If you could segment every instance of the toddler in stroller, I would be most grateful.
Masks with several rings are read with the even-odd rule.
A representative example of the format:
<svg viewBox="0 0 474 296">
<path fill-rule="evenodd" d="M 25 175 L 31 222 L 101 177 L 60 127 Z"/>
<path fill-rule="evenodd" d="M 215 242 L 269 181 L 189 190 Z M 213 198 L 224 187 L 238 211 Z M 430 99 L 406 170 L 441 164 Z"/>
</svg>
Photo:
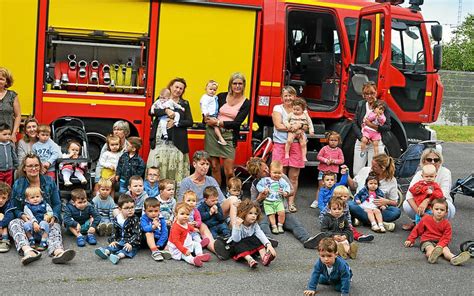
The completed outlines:
<svg viewBox="0 0 474 296">
<path fill-rule="evenodd" d="M 65 117 L 56 120 L 52 124 L 52 132 L 54 141 L 61 147 L 62 157 L 57 160 L 57 183 L 61 193 L 61 196 L 65 197 L 69 196 L 72 189 L 77 188 L 85 189 L 87 194 L 91 192 L 91 184 L 90 175 L 87 170 L 90 161 L 88 153 L 88 142 L 87 135 L 84 124 L 79 118 Z"/>
<path fill-rule="evenodd" d="M 84 173 L 87 169 L 87 162 L 71 162 L 66 160 L 61 162 L 59 166 L 60 171 L 63 178 L 64 184 L 65 186 L 69 186 L 73 185 L 70 179 L 72 175 L 76 176 L 82 184 L 87 184 L 87 180 L 84 176 Z M 81 150 L 82 147 L 80 143 L 74 140 L 68 142 L 66 149 L 67 149 L 67 153 L 63 154 L 61 158 L 68 159 L 79 159 Z"/>
</svg>

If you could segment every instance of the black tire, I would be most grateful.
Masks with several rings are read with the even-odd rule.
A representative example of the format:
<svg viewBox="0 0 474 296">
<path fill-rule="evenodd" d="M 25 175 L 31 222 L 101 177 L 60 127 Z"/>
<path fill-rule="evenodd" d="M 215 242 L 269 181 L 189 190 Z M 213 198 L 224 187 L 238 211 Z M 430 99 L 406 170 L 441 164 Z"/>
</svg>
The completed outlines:
<svg viewBox="0 0 474 296">
<path fill-rule="evenodd" d="M 350 132 L 349 132 L 344 139 L 343 143 L 342 144 L 342 148 L 344 156 L 344 163 L 349 168 L 349 172 L 353 178 L 353 174 L 352 170 L 353 168 L 354 150 L 356 139 L 357 139 L 354 133 Z"/>
<path fill-rule="evenodd" d="M 395 159 L 399 158 L 401 154 L 401 146 L 398 140 L 398 139 L 392 131 L 388 131 L 384 136 L 384 138 L 385 152 L 389 155 Z"/>
<path fill-rule="evenodd" d="M 466 241 L 462 243 L 461 242 L 460 248 L 461 252 L 468 251 L 470 252 L 472 258 L 473 256 L 474 258 L 474 241 Z"/>
</svg>

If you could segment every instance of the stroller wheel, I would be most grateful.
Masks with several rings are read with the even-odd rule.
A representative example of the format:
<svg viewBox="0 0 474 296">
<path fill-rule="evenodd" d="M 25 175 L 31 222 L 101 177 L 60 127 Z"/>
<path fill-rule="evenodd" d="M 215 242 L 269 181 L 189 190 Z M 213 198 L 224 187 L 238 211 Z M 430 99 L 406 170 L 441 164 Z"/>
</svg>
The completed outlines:
<svg viewBox="0 0 474 296">
<path fill-rule="evenodd" d="M 461 252 L 467 251 L 470 252 L 471 257 L 474 257 L 474 241 L 466 241 L 462 243 L 461 242 L 460 248 Z"/>
</svg>

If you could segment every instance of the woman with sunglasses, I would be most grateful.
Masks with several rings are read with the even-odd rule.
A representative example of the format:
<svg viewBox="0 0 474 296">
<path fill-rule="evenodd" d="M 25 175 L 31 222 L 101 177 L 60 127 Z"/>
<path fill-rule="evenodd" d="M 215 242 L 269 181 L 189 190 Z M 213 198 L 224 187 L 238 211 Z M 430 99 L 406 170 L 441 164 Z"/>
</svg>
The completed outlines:
<svg viewBox="0 0 474 296">
<path fill-rule="evenodd" d="M 11 197 L 13 204 L 16 208 L 14 212 L 16 219 L 12 220 L 8 227 L 10 235 L 14 239 L 17 251 L 23 255 L 21 261 L 24 266 L 41 258 L 41 253 L 33 249 L 30 245 L 24 229 L 23 225 L 27 218 L 23 211 L 25 204 L 25 192 L 28 187 L 40 187 L 43 199 L 50 205 L 53 210 L 53 217 L 50 223 L 50 230 L 48 240 L 48 253 L 52 258 L 52 262 L 56 264 L 62 264 L 66 263 L 74 258 L 75 254 L 75 250 L 65 250 L 62 243 L 61 226 L 61 204 L 59 191 L 54 180 L 47 176 L 40 175 L 41 162 L 38 156 L 34 154 L 27 154 L 24 158 L 19 168 L 20 176 L 14 183 Z"/>
<path fill-rule="evenodd" d="M 440 151 L 434 148 L 428 148 L 423 151 L 420 161 L 420 167 L 423 167 L 424 165 L 431 164 L 435 166 L 437 173 L 435 181 L 441 188 L 448 204 L 448 219 L 453 219 L 456 210 L 451 197 L 450 194 L 452 182 L 450 170 L 443 166 L 443 157 Z M 407 190 L 406 199 L 403 204 L 403 209 L 412 221 L 415 220 L 415 214 L 419 212 L 423 214 L 428 205 L 429 199 L 427 199 L 418 206 L 416 204 L 413 196 L 411 192 Z M 422 179 L 421 170 L 419 170 L 410 182 L 410 187 Z M 410 230 L 415 226 L 415 222 L 411 222 L 401 226 L 405 230 Z"/>
<path fill-rule="evenodd" d="M 361 153 L 362 126 L 364 125 L 382 134 L 382 141 L 379 141 L 379 152 L 383 153 L 385 147 L 383 144 L 384 133 L 390 131 L 391 127 L 391 122 L 390 111 L 388 107 L 385 108 L 384 115 L 386 119 L 385 124 L 378 126 L 367 119 L 367 115 L 374 109 L 377 101 L 377 88 L 374 81 L 365 82 L 362 88 L 362 95 L 364 100 L 359 101 L 356 109 L 352 126 L 352 130 L 355 134 L 357 139 L 355 145 L 354 150 L 353 173 L 355 175 L 368 163 L 370 164 L 374 154 L 374 148 L 371 142 L 368 143 L 365 153 Z"/>
<path fill-rule="evenodd" d="M 213 117 L 209 117 L 203 118 L 206 124 L 205 143 L 205 149 L 209 154 L 211 158 L 212 174 L 219 184 L 221 184 L 221 170 L 220 165 L 221 159 L 223 159 L 224 171 L 227 182 L 234 174 L 234 166 L 235 152 L 240 131 L 240 127 L 250 112 L 250 102 L 245 96 L 246 79 L 243 74 L 238 72 L 231 75 L 228 85 L 228 92 L 221 93 L 217 95 L 218 99 L 219 113 L 217 118 Z M 217 142 L 219 140 L 214 131 L 214 127 L 220 127 L 222 136 L 226 141 L 228 145 L 222 145 Z"/>
</svg>

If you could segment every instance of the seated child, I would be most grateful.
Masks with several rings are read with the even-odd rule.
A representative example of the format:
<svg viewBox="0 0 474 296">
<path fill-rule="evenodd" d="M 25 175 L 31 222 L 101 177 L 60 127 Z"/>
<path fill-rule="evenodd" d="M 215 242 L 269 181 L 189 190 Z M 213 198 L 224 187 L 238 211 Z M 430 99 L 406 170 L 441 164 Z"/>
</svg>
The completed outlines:
<svg viewBox="0 0 474 296">
<path fill-rule="evenodd" d="M 330 131 L 326 133 L 327 145 L 320 149 L 317 156 L 317 160 L 319 161 L 318 170 L 318 188 L 316 192 L 316 198 L 314 202 L 309 206 L 312 208 L 317 208 L 318 206 L 319 189 L 324 185 L 323 181 L 323 177 L 324 173 L 329 171 L 338 174 L 339 172 L 339 166 L 344 165 L 344 157 L 342 149 L 339 147 L 342 143 L 341 139 L 340 134 L 334 131 Z"/>
<path fill-rule="evenodd" d="M 341 198 L 333 197 L 329 202 L 329 212 L 324 215 L 321 225 L 321 230 L 325 235 L 325 236 L 334 238 L 337 244 L 337 249 L 338 253 L 342 258 L 346 259 L 349 254 L 350 259 L 355 259 L 357 255 L 358 247 L 357 243 L 353 242 L 353 235 L 348 222 L 344 215 L 345 202 Z"/>
<path fill-rule="evenodd" d="M 116 176 L 114 180 L 119 182 L 119 192 L 122 193 L 126 192 L 129 184 L 129 180 L 131 176 L 138 176 L 142 177 L 145 172 L 145 163 L 138 153 L 142 145 L 142 140 L 138 137 L 130 137 L 126 140 L 130 143 L 127 148 L 127 152 L 124 152 L 119 159 L 116 171 Z"/>
<path fill-rule="evenodd" d="M 160 203 L 160 210 L 161 214 L 165 219 L 168 227 L 170 227 L 173 222 L 174 218 L 175 208 L 176 204 L 176 200 L 174 199 L 175 189 L 174 185 L 175 181 L 168 179 L 164 179 L 159 182 L 160 195 L 157 198 Z"/>
<path fill-rule="evenodd" d="M 448 247 L 449 244 L 452 238 L 452 226 L 447 218 L 448 205 L 445 199 L 436 199 L 431 202 L 433 215 L 424 215 L 420 221 L 411 232 L 405 243 L 405 247 L 412 247 L 418 237 L 421 237 L 420 250 L 424 252 L 429 263 L 436 263 L 437 260 L 441 255 L 453 265 L 460 265 L 466 262 L 470 259 L 470 255 L 469 251 L 465 251 L 457 255 L 453 254 Z"/>
<path fill-rule="evenodd" d="M 183 260 L 192 265 L 200 267 L 206 262 L 210 260 L 210 255 L 203 253 L 201 244 L 192 240 L 190 233 L 194 231 L 194 227 L 189 222 L 189 217 L 192 211 L 191 207 L 183 202 L 181 202 L 176 205 L 175 212 L 176 218 L 172 225 L 168 243 L 168 248 L 174 260 Z"/>
<path fill-rule="evenodd" d="M 96 255 L 103 259 L 109 259 L 113 264 L 117 264 L 122 259 L 127 257 L 132 259 L 137 253 L 141 244 L 141 236 L 140 219 L 135 214 L 135 204 L 133 198 L 126 194 L 122 194 L 118 200 L 119 214 L 113 219 L 113 229 L 111 237 L 109 239 L 110 244 L 106 247 L 100 247 L 95 250 Z"/>
<path fill-rule="evenodd" d="M 160 193 L 159 188 L 160 172 L 158 168 L 153 166 L 149 167 L 146 171 L 146 179 L 144 182 L 144 189 L 148 196 L 149 197 L 155 198 L 160 195 L 158 194 Z"/>
<path fill-rule="evenodd" d="M 201 216 L 202 222 L 207 225 L 214 238 L 221 237 L 225 240 L 230 237 L 230 231 L 226 223 L 226 220 L 223 214 L 222 208 L 218 202 L 218 192 L 216 188 L 212 186 L 209 186 L 204 189 L 203 196 L 204 200 L 198 207 Z"/>
<path fill-rule="evenodd" d="M 160 215 L 160 205 L 159 201 L 155 198 L 147 198 L 144 203 L 144 213 L 140 220 L 141 229 L 144 234 L 146 239 L 147 245 L 150 249 L 152 253 L 151 256 L 156 261 L 161 261 L 171 259 L 171 254 L 165 249 L 168 239 L 168 230 L 165 219 Z"/>
<path fill-rule="evenodd" d="M 4 182 L 0 182 L 0 232 L 1 236 L 0 245 L 0 253 L 4 253 L 9 251 L 10 247 L 10 242 L 8 234 L 8 225 L 14 218 L 12 202 L 10 198 L 11 188 L 8 184 Z"/>
<path fill-rule="evenodd" d="M 72 181 L 71 183 L 70 178 L 73 174 L 79 179 L 82 184 L 86 184 L 87 182 L 86 177 L 85 179 L 84 174 L 87 169 L 87 162 L 80 162 L 82 163 L 62 161 L 59 167 L 64 181 L 64 186 L 72 186 Z M 67 143 L 67 149 L 68 153 L 62 155 L 62 158 L 69 159 L 76 159 L 81 157 L 82 147 L 79 142 L 73 140 Z"/>
<path fill-rule="evenodd" d="M 40 243 L 36 249 L 40 251 L 46 250 L 48 246 L 47 242 L 50 228 L 49 224 L 53 216 L 53 211 L 50 205 L 44 201 L 40 187 L 28 187 L 25 192 L 25 204 L 23 212 L 29 219 L 24 224 L 25 233 L 30 243 L 30 246 L 34 248 L 37 240 L 40 240 Z"/>
<path fill-rule="evenodd" d="M 227 185 L 227 189 L 226 198 L 228 198 L 231 196 L 235 196 L 239 198 L 240 199 L 242 199 L 242 181 L 237 177 L 232 177 L 228 180 Z"/>
<path fill-rule="evenodd" d="M 138 176 L 131 176 L 129 180 L 128 191 L 125 193 L 128 195 L 134 200 L 135 208 L 135 215 L 139 218 L 141 217 L 143 210 L 144 202 L 148 197 L 145 191 L 144 190 L 142 177 Z"/>
<path fill-rule="evenodd" d="M 343 212 L 345 217 L 349 223 L 349 225 L 354 237 L 354 239 L 360 242 L 369 242 L 373 240 L 374 236 L 370 234 L 365 235 L 357 231 L 355 227 L 352 225 L 351 216 L 349 208 L 348 202 L 351 197 L 351 192 L 346 186 L 340 185 L 335 187 L 332 198 L 340 198 L 345 202 L 345 206 Z M 328 205 L 320 214 L 319 218 L 321 224 L 325 214 L 330 210 Z"/>
<path fill-rule="evenodd" d="M 107 150 L 100 155 L 98 163 L 101 168 L 101 178 L 110 179 L 111 181 L 115 181 L 115 175 L 119 159 L 121 155 L 120 151 L 122 150 L 119 137 L 114 135 L 108 135 L 107 138 Z"/>
<path fill-rule="evenodd" d="M 382 206 L 379 208 L 374 202 L 375 199 L 383 198 L 384 194 L 379 188 L 379 181 L 377 176 L 370 172 L 365 182 L 365 187 L 360 190 L 355 196 L 354 198 L 357 204 L 361 206 L 367 214 L 368 218 L 371 223 L 371 229 L 376 232 L 386 233 L 386 230 L 383 223 L 382 211 L 386 209 L 386 206 Z"/>
<path fill-rule="evenodd" d="M 155 101 L 151 108 L 151 114 L 154 115 L 157 110 L 169 110 L 173 111 L 177 109 L 184 111 L 184 107 L 172 100 L 170 91 L 166 88 L 161 90 L 159 98 Z M 161 137 L 166 140 L 168 139 L 167 129 L 173 127 L 169 125 L 169 120 L 172 119 L 176 122 L 179 122 L 180 118 L 180 114 L 178 112 L 174 112 L 172 116 L 164 115 L 159 117 L 159 122 L 158 127 L 161 132 Z"/>
<path fill-rule="evenodd" d="M 361 148 L 360 157 L 364 157 L 366 153 L 367 146 L 371 141 L 374 148 L 374 155 L 379 154 L 378 147 L 379 149 L 379 142 L 381 139 L 381 133 L 375 129 L 366 125 L 364 122 L 362 125 L 362 129 Z M 373 110 L 368 112 L 366 119 L 376 126 L 381 126 L 385 124 L 386 120 L 384 113 L 385 109 L 386 109 L 384 101 L 377 100 L 374 105 Z"/>
<path fill-rule="evenodd" d="M 98 183 L 98 187 L 99 189 L 96 196 L 92 199 L 92 203 L 93 203 L 96 210 L 99 214 L 101 218 L 97 228 L 99 236 L 111 236 L 113 226 L 112 222 L 114 217 L 114 211 L 118 208 L 114 201 L 111 195 L 112 186 L 112 182 L 107 179 L 101 178 Z"/>
<path fill-rule="evenodd" d="M 410 191 L 413 195 L 414 201 L 418 207 L 425 199 L 427 204 L 425 212 L 427 214 L 432 214 L 430 202 L 435 199 L 439 199 L 444 197 L 441 189 L 438 183 L 435 182 L 437 174 L 436 166 L 429 164 L 423 166 L 421 175 L 422 179 L 409 188 Z M 415 221 L 416 225 L 421 219 L 421 215 L 415 214 Z"/>
<path fill-rule="evenodd" d="M 194 232 L 190 233 L 193 241 L 200 243 L 204 249 L 210 242 L 209 238 L 205 237 L 201 239 L 200 232 L 199 234 L 199 229 L 202 224 L 201 216 L 199 211 L 196 206 L 197 202 L 197 196 L 195 192 L 188 189 L 183 195 L 183 201 L 191 207 L 192 209 L 191 215 L 189 217 L 189 221 L 191 225 L 195 228 Z"/>
<path fill-rule="evenodd" d="M 216 93 L 218 87 L 218 83 L 214 80 L 210 80 L 206 85 L 206 94 L 202 95 L 200 101 L 201 113 L 204 118 L 209 117 L 214 118 L 218 117 L 219 110 L 218 99 Z M 214 128 L 214 131 L 218 139 L 217 143 L 221 145 L 227 145 L 227 143 L 222 136 L 220 128 L 217 124 Z"/>
<path fill-rule="evenodd" d="M 11 142 L 11 127 L 6 124 L 2 123 L 0 126 L 0 160 L 1 164 L 0 169 L 0 182 L 4 182 L 11 186 L 13 182 L 14 172 L 18 166 L 19 162 L 14 143 Z"/>
<path fill-rule="evenodd" d="M 256 202 L 246 199 L 240 203 L 237 209 L 237 217 L 232 228 L 232 235 L 230 239 L 231 252 L 232 258 L 236 261 L 241 259 L 245 259 L 250 268 L 256 268 L 259 263 L 251 256 L 259 252 L 263 266 L 267 266 L 276 258 L 276 253 L 270 242 L 263 232 L 258 224 L 262 216 L 262 213 L 260 207 Z"/>
<path fill-rule="evenodd" d="M 318 249 L 319 253 L 319 257 L 314 266 L 308 286 L 307 290 L 304 291 L 304 295 L 312 296 L 316 294 L 318 284 L 329 285 L 333 285 L 335 290 L 342 293 L 340 295 L 349 295 L 351 280 L 353 274 L 347 262 L 339 256 L 337 256 L 337 250 L 338 250 L 336 241 L 332 238 L 324 238 L 319 244 Z"/>
<path fill-rule="evenodd" d="M 88 243 L 91 245 L 96 245 L 97 241 L 95 236 L 96 230 L 101 220 L 101 217 L 93 205 L 88 202 L 85 190 L 79 188 L 71 191 L 71 200 L 64 208 L 64 227 L 68 230 L 77 238 L 76 240 L 78 247 L 84 247 Z M 83 234 L 88 236 L 84 238 Z"/>
<path fill-rule="evenodd" d="M 266 198 L 263 202 L 263 205 L 265 213 L 268 217 L 273 234 L 284 233 L 283 225 L 285 221 L 285 212 L 283 199 L 287 197 L 291 190 L 290 186 L 282 176 L 283 172 L 283 165 L 278 161 L 273 161 L 270 165 L 270 177 L 264 177 L 258 182 L 256 188 L 259 193 L 267 194 Z M 278 215 L 278 226 L 276 219 L 275 215 Z"/>
<path fill-rule="evenodd" d="M 328 203 L 331 198 L 333 194 L 334 188 L 340 185 L 347 185 L 348 176 L 347 172 L 348 172 L 347 166 L 343 165 L 341 167 L 341 172 L 342 176 L 340 182 L 336 183 L 337 174 L 333 172 L 324 172 L 323 177 L 323 187 L 319 188 L 318 204 L 318 208 L 322 211 L 327 207 Z"/>
<path fill-rule="evenodd" d="M 285 158 L 289 158 L 290 149 L 291 145 L 296 138 L 299 141 L 304 162 L 307 161 L 306 155 L 307 153 L 307 145 L 306 147 L 307 138 L 305 132 L 305 127 L 307 127 L 310 135 L 314 135 L 314 127 L 311 119 L 306 111 L 307 105 L 304 99 L 300 98 L 295 98 L 292 103 L 292 112 L 288 114 L 286 121 L 284 123 L 288 130 L 288 136 L 287 141 L 285 145 Z"/>
<path fill-rule="evenodd" d="M 61 153 L 61 149 L 50 137 L 51 132 L 51 128 L 47 125 L 39 125 L 37 129 L 38 135 L 38 141 L 32 145 L 32 152 L 40 157 L 42 166 L 41 173 L 49 176 L 55 180 L 55 164 Z"/>
</svg>

